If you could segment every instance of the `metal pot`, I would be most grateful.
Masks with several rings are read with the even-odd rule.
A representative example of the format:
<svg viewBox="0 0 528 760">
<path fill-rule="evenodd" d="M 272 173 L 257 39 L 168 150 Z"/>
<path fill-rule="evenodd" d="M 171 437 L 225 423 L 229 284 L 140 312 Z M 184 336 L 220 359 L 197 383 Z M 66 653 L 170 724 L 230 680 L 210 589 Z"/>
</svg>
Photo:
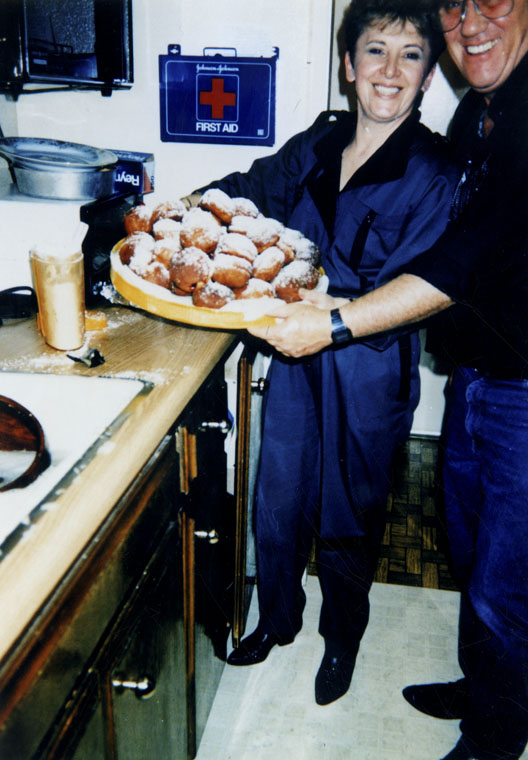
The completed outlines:
<svg viewBox="0 0 528 760">
<path fill-rule="evenodd" d="M 84 145 L 40 138 L 2 138 L 0 142 L 0 153 L 8 162 L 11 174 L 20 193 L 37 197 L 68 200 L 96 199 L 113 195 L 114 169 L 118 159 L 114 153 Z"/>
<path fill-rule="evenodd" d="M 11 172 L 19 192 L 23 194 L 43 198 L 68 200 L 99 199 L 113 194 L 114 172 L 113 168 L 77 172 L 71 169 L 66 169 L 62 171 L 50 171 L 24 168 L 19 166 L 11 166 Z"/>
</svg>

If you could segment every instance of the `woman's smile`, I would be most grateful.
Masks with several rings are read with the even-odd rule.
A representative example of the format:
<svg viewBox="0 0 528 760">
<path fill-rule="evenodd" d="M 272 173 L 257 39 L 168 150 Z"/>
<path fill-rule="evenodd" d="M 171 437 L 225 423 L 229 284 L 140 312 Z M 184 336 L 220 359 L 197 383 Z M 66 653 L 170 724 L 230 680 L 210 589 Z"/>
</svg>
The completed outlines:
<svg viewBox="0 0 528 760">
<path fill-rule="evenodd" d="M 372 85 L 378 94 L 384 97 L 397 95 L 400 92 L 401 88 L 394 86 L 390 86 L 379 84 Z"/>
</svg>

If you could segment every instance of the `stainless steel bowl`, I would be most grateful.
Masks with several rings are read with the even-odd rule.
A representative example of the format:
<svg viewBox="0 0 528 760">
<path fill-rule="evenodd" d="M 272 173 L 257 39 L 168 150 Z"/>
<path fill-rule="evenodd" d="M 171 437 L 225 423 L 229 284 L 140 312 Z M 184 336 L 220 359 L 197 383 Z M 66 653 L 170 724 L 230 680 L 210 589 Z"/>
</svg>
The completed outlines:
<svg viewBox="0 0 528 760">
<path fill-rule="evenodd" d="M 37 197 L 68 200 L 96 199 L 113 195 L 114 171 L 118 158 L 113 152 L 80 144 L 39 138 L 2 138 L 0 142 L 0 153 L 7 161 L 14 181 L 20 193 Z"/>
<path fill-rule="evenodd" d="M 50 171 L 24 168 L 19 166 L 11 166 L 11 172 L 19 192 L 23 194 L 43 198 L 69 200 L 98 199 L 112 195 L 114 180 L 114 168 L 79 172 L 69 169 L 61 171 Z"/>
</svg>

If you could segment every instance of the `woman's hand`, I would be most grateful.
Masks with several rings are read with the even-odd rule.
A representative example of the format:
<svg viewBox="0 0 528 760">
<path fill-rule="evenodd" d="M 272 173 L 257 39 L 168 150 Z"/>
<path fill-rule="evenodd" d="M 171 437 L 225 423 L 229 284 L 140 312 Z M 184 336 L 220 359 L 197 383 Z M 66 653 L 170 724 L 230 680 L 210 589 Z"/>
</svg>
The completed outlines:
<svg viewBox="0 0 528 760">
<path fill-rule="evenodd" d="M 331 336 L 331 327 L 330 310 L 347 303 L 347 299 L 337 299 L 322 293 L 303 289 L 299 292 L 303 296 L 303 301 L 282 305 L 273 311 L 272 316 L 276 317 L 279 321 L 274 325 L 266 327 L 256 327 L 247 329 L 251 334 L 266 341 L 277 350 L 285 355 L 297 358 L 318 352 L 332 343 Z"/>
</svg>

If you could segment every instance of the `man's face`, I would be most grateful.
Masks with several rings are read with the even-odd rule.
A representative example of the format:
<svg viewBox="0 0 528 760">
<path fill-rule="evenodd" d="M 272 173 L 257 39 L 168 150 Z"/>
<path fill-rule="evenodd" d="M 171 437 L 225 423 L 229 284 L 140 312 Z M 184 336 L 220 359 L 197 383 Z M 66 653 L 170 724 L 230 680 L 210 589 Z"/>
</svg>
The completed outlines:
<svg viewBox="0 0 528 760">
<path fill-rule="evenodd" d="M 446 42 L 451 56 L 463 75 L 474 89 L 482 93 L 492 93 L 505 82 L 522 58 L 528 51 L 528 0 L 514 0 L 514 7 L 510 14 L 502 18 L 489 20 L 478 13 L 472 0 L 467 0 L 465 19 L 452 31 L 445 33 Z"/>
</svg>

